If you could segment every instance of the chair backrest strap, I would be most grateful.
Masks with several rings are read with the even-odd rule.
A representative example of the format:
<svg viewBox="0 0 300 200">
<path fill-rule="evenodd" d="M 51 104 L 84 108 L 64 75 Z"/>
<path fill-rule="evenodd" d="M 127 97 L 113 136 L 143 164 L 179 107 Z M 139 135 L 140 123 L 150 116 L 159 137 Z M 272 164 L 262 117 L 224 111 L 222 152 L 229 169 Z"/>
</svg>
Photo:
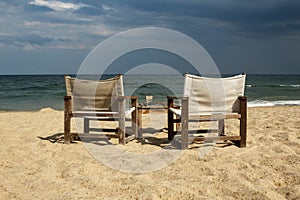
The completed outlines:
<svg viewBox="0 0 300 200">
<path fill-rule="evenodd" d="M 189 114 L 193 115 L 205 113 L 209 114 L 214 113 L 226 113 L 239 112 L 238 97 L 244 95 L 246 75 L 245 74 L 237 75 L 232 77 L 224 78 L 212 78 L 197 76 L 189 74 L 185 74 L 184 92 L 183 95 L 189 97 Z"/>
<path fill-rule="evenodd" d="M 110 79 L 94 81 L 96 80 L 87 80 L 72 78 L 69 76 L 65 76 L 66 90 L 66 94 L 72 97 L 72 106 L 73 106 L 72 110 L 117 110 L 117 100 L 119 96 L 124 96 L 123 81 L 122 75 L 119 75 Z"/>
</svg>

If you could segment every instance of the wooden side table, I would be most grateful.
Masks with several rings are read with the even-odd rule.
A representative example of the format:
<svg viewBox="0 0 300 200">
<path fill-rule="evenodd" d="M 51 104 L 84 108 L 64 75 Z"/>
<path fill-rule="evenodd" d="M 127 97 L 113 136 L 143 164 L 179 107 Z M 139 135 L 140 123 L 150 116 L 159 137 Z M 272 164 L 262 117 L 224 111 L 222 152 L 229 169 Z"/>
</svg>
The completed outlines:
<svg viewBox="0 0 300 200">
<path fill-rule="evenodd" d="M 138 107 L 138 138 L 142 138 L 143 136 L 142 132 L 143 120 L 143 114 L 149 114 L 150 112 L 150 110 L 154 112 L 161 113 L 167 113 L 168 109 L 167 105 L 163 105 L 163 104 L 152 105 L 140 104 Z M 180 106 L 175 106 L 175 108 L 180 108 Z"/>
</svg>

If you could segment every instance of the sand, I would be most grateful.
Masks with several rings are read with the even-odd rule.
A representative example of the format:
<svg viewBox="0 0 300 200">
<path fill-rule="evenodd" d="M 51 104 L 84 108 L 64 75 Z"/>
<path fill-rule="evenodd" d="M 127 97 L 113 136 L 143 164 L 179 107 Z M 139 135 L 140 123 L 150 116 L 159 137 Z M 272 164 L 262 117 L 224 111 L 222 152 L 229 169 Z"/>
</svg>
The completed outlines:
<svg viewBox="0 0 300 200">
<path fill-rule="evenodd" d="M 96 160 L 80 140 L 70 145 L 62 144 L 63 128 L 63 112 L 50 109 L 46 109 L 36 112 L 0 112 L 0 138 L 2 142 L 0 146 L 0 199 L 300 199 L 300 107 L 294 106 L 285 106 L 281 107 L 248 108 L 248 139 L 246 149 L 223 143 L 218 144 L 207 154 L 200 159 L 199 154 L 203 148 L 202 144 L 192 145 L 174 162 L 159 170 L 146 173 L 128 173 L 113 169 Z M 162 147 L 155 144 L 154 138 L 165 138 L 167 134 L 156 129 L 144 129 L 152 132 L 152 138 L 145 139 L 149 142 L 132 141 L 122 148 L 126 150 L 143 153 L 154 150 L 158 150 Z M 226 130 L 230 132 L 238 131 L 237 123 L 229 121 L 226 125 Z M 159 121 L 164 123 L 164 119 L 154 118 Z"/>
</svg>

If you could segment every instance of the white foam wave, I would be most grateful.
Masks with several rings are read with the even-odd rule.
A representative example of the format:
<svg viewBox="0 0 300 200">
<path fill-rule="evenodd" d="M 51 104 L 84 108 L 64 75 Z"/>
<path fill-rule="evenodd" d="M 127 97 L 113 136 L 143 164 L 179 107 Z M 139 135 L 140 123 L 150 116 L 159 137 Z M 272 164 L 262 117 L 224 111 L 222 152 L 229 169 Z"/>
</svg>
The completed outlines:
<svg viewBox="0 0 300 200">
<path fill-rule="evenodd" d="M 289 100 L 273 101 L 268 101 L 258 100 L 254 100 L 256 101 L 252 101 L 248 102 L 248 107 L 255 107 L 272 106 L 278 106 L 291 105 L 295 105 L 300 106 L 300 100 Z"/>
<path fill-rule="evenodd" d="M 296 84 L 294 84 L 286 85 L 282 84 L 279 86 L 284 87 L 300 87 L 300 85 Z"/>
</svg>

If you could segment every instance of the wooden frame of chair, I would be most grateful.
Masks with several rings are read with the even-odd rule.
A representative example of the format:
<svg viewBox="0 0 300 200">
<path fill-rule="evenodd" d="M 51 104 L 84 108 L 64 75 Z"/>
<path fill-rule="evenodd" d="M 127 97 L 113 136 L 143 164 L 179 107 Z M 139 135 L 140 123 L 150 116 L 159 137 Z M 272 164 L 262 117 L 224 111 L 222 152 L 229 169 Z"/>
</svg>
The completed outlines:
<svg viewBox="0 0 300 200">
<path fill-rule="evenodd" d="M 137 137 L 138 133 L 138 97 L 134 96 L 120 96 L 118 99 L 118 112 L 98 111 L 86 111 L 77 112 L 72 111 L 72 96 L 65 96 L 64 99 L 64 144 L 69 144 L 73 141 L 73 136 L 78 134 L 71 134 L 71 119 L 74 117 L 92 117 L 96 120 L 107 120 L 111 121 L 114 120 L 118 120 L 118 128 L 114 129 L 105 129 L 105 131 L 115 131 L 116 135 L 114 136 L 110 134 L 109 137 L 115 137 L 119 138 L 119 143 L 124 144 L 130 140 Z M 124 109 L 125 107 L 125 100 L 131 100 L 131 106 L 135 109 L 131 111 L 131 125 L 133 134 L 133 138 L 131 137 L 126 138 L 125 123 L 126 118 Z M 84 120 L 84 132 L 89 132 L 89 125 L 87 124 L 90 120 Z M 113 116 L 118 114 L 118 117 Z M 101 98 L 100 96 L 96 98 Z"/>
<path fill-rule="evenodd" d="M 235 142 L 240 147 L 246 147 L 247 129 L 247 97 L 243 96 L 238 97 L 239 102 L 239 106 L 240 112 L 238 113 L 233 113 L 222 115 L 223 114 L 217 115 L 207 115 L 189 116 L 188 111 L 189 103 L 189 98 L 187 97 L 177 98 L 179 97 L 173 97 L 167 96 L 168 102 L 167 101 L 168 106 L 168 140 L 172 140 L 176 134 L 174 131 L 174 124 L 181 124 L 181 149 L 188 149 L 188 137 L 189 127 L 188 125 L 190 121 L 196 122 L 209 121 L 218 121 L 219 125 L 219 137 L 195 137 L 193 141 L 202 141 L 229 140 Z M 225 119 L 239 119 L 240 125 L 239 136 L 229 136 L 223 135 L 224 131 Z M 175 114 L 171 110 L 170 108 L 174 108 L 174 99 L 180 99 L 181 101 L 182 112 L 180 118 L 174 118 Z"/>
</svg>

